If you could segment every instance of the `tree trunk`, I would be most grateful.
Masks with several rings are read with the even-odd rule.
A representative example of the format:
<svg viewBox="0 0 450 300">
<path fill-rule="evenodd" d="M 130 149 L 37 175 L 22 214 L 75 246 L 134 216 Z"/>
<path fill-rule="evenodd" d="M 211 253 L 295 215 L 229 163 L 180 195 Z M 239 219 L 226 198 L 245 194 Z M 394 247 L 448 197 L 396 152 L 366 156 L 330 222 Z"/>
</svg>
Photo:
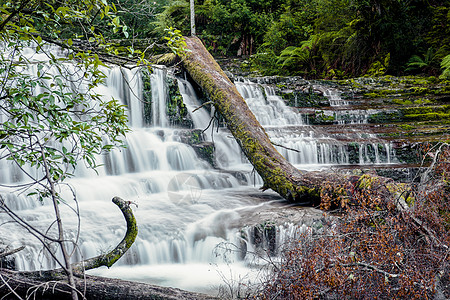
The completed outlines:
<svg viewBox="0 0 450 300">
<path fill-rule="evenodd" d="M 191 32 L 191 36 L 195 36 L 196 35 L 195 18 L 195 5 L 194 0 L 190 0 L 190 20 Z"/>
<path fill-rule="evenodd" d="M 244 153 L 264 181 L 263 190 L 270 188 L 286 199 L 293 202 L 311 202 L 316 203 L 323 200 L 325 194 L 334 194 L 335 198 L 341 201 L 345 198 L 350 199 L 349 194 L 366 189 L 388 196 L 404 195 L 404 191 L 408 189 L 407 185 L 397 184 L 390 179 L 375 176 L 365 175 L 361 177 L 327 172 L 314 172 L 302 173 L 288 162 L 274 147 L 265 131 L 259 123 L 234 85 L 197 37 L 185 37 L 188 51 L 183 54 L 182 61 L 184 67 L 194 80 L 203 90 L 214 104 L 216 109 L 226 121 L 228 127 Z"/>
</svg>

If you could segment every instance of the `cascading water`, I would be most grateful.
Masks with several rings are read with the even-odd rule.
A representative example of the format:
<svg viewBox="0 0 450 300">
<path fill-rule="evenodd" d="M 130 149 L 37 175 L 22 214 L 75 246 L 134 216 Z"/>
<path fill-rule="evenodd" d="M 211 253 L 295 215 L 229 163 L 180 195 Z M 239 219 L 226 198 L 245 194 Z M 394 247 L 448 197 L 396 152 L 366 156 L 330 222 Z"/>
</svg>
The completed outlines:
<svg viewBox="0 0 450 300">
<path fill-rule="evenodd" d="M 381 164 L 391 163 L 394 153 L 390 144 L 383 141 L 369 142 L 354 131 L 347 132 L 348 135 L 354 135 L 359 142 L 357 151 L 359 161 L 354 159 L 347 143 L 338 140 L 322 131 L 307 124 L 306 118 L 294 108 L 287 107 L 282 98 L 276 95 L 274 89 L 267 85 L 253 83 L 247 80 L 238 79 L 235 83 L 238 90 L 246 101 L 249 107 L 266 130 L 277 149 L 288 161 L 302 169 L 321 168 L 325 165 L 346 165 L 352 163 L 363 164 Z M 342 100 L 338 89 L 329 89 L 315 84 L 314 89 L 320 91 L 329 98 L 331 107 L 340 107 L 349 105 L 348 101 Z M 347 111 L 348 119 L 355 121 L 349 123 L 367 123 L 367 116 L 359 111 L 355 114 Z M 333 112 L 331 113 L 339 119 L 339 113 Z"/>
<path fill-rule="evenodd" d="M 167 117 L 166 110 L 166 102 L 168 96 L 167 93 L 166 84 L 164 79 L 165 73 L 163 70 L 157 69 L 161 67 L 158 66 L 158 68 L 155 67 L 155 72 L 150 76 L 151 80 L 152 91 L 152 125 L 158 127 L 167 127 L 169 122 Z"/>
<path fill-rule="evenodd" d="M 183 288 L 196 291 L 207 291 L 210 287 L 222 284 L 224 274 L 243 277 L 250 271 L 243 248 L 224 256 L 218 245 L 247 245 L 252 249 L 250 237 L 244 239 L 239 229 L 246 225 L 241 216 L 270 207 L 281 200 L 277 195 L 269 194 L 274 201 L 263 201 L 245 195 L 261 193 L 257 190 L 262 184 L 261 179 L 253 173 L 251 167 L 242 155 L 237 144 L 228 132 L 222 130 L 214 136 L 218 166 L 228 168 L 222 171 L 214 169 L 201 159 L 190 146 L 179 142 L 178 129 L 168 127 L 164 104 L 167 96 L 165 89 L 165 70 L 155 68 L 151 77 L 153 113 L 156 126 L 143 127 L 142 79 L 138 68 L 132 69 L 115 67 L 103 70 L 107 78 L 105 86 L 100 86 L 98 92 L 106 98 L 113 97 L 127 105 L 131 131 L 127 136 L 125 149 L 115 149 L 96 158 L 100 166 L 96 172 L 81 166 L 76 170 L 76 177 L 67 181 L 72 189 L 61 187 L 60 193 L 64 199 L 73 199 L 72 190 L 76 191 L 76 197 L 80 208 L 81 234 L 73 261 L 95 256 L 107 251 L 121 240 L 126 228 L 120 212 L 110 201 L 115 196 L 137 203 L 139 207 L 135 209 L 139 232 L 136 242 L 125 256 L 113 268 L 92 270 L 92 274 L 135 280 Z M 16 268 L 20 270 L 52 269 L 58 267 L 50 256 L 37 241 L 31 240 L 25 231 L 11 223 L 4 224 L 0 229 L 12 233 L 4 236 L 2 243 L 15 247 L 26 246 L 25 250 L 15 254 Z M 23 218 L 36 227 L 44 231 L 54 220 L 51 206 L 20 193 L 11 193 L 10 189 L 0 188 L 0 193 L 6 195 L 6 202 Z M 68 207 L 62 206 L 63 219 L 68 239 L 75 239 L 78 217 Z M 9 169 L 11 165 L 0 159 L 1 183 L 20 183 L 22 178 Z M 203 109 L 191 114 L 198 128 L 206 128 L 211 116 Z M 192 88 L 188 82 L 180 80 L 180 89 L 189 104 L 188 93 L 194 96 Z M 195 97 L 191 97 L 195 106 Z"/>
<path fill-rule="evenodd" d="M 209 112 L 206 108 L 197 109 L 203 105 L 198 98 L 191 84 L 186 80 L 182 79 L 178 79 L 179 90 L 183 97 L 183 101 L 191 115 L 195 128 L 200 128 L 205 130 L 205 135 L 208 140 L 214 141 L 215 149 L 216 162 L 219 168 L 224 169 L 243 169 L 248 171 L 252 169 L 246 158 L 241 151 L 239 146 L 230 133 L 222 128 L 217 129 L 213 127 L 215 123 L 211 122 L 214 117 L 214 107 L 212 106 Z"/>
<path fill-rule="evenodd" d="M 275 126 L 298 125 L 303 125 L 303 120 L 302 115 L 292 109 L 293 108 L 288 107 L 280 97 L 276 96 L 274 90 L 269 87 L 265 87 L 264 94 L 259 85 L 246 81 L 236 81 L 235 84 L 239 92 L 244 98 L 246 100 L 247 104 L 262 126 Z"/>
</svg>

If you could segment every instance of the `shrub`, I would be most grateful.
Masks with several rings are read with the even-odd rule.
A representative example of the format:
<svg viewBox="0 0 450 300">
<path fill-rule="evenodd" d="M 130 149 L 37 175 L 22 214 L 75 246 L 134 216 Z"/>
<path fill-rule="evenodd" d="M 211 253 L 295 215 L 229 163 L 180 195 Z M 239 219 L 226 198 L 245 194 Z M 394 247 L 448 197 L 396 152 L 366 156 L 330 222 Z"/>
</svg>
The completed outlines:
<svg viewBox="0 0 450 300">
<path fill-rule="evenodd" d="M 450 55 L 448 55 L 442 60 L 441 65 L 442 70 L 443 68 L 443 72 L 440 77 L 442 79 L 450 79 Z"/>
<path fill-rule="evenodd" d="M 378 191 L 362 193 L 350 183 L 346 188 L 348 200 L 342 214 L 335 214 L 333 225 L 327 226 L 320 235 L 307 235 L 293 243 L 284 252 L 283 259 L 261 293 L 256 297 L 262 299 L 301 299 L 431 299 L 438 293 L 441 298 L 449 299 L 450 295 L 450 264 L 448 259 L 450 240 L 450 148 L 448 144 L 443 144 L 438 147 L 431 148 L 427 155 L 433 159 L 433 163 L 424 175 L 421 184 L 414 186 L 409 195 L 403 195 L 395 199 L 387 199 L 379 196 Z M 407 199 L 410 206 L 406 208 L 402 199 Z"/>
</svg>

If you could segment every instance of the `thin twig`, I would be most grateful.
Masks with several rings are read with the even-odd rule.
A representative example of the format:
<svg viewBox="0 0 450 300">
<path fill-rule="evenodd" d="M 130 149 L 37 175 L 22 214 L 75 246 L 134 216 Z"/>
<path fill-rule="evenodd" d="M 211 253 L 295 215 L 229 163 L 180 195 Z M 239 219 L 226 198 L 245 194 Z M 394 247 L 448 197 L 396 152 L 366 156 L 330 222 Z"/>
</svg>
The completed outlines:
<svg viewBox="0 0 450 300">
<path fill-rule="evenodd" d="M 299 150 L 287 147 L 280 144 L 275 143 L 271 141 L 271 143 L 275 146 L 277 146 L 288 150 L 293 151 L 300 153 L 302 152 Z"/>
<path fill-rule="evenodd" d="M 211 101 L 209 101 L 202 104 L 202 105 L 194 109 L 192 112 L 193 113 L 198 110 L 207 105 L 212 104 L 214 103 Z"/>
<path fill-rule="evenodd" d="M 13 294 L 19 299 L 21 300 L 24 299 L 20 297 L 15 291 L 8 283 L 3 277 L 1 273 L 0 274 L 0 278 L 3 282 L 8 288 L 11 292 Z M 9 295 L 5 295 L 6 298 Z"/>
</svg>

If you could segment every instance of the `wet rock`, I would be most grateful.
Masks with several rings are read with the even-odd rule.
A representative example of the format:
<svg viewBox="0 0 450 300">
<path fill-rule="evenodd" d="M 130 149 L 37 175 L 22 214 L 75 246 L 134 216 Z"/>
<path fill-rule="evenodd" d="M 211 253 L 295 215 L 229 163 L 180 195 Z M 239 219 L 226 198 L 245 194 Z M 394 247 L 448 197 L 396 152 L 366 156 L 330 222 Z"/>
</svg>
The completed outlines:
<svg viewBox="0 0 450 300">
<path fill-rule="evenodd" d="M 199 158 L 200 158 L 208 162 L 212 167 L 216 167 L 214 154 L 215 152 L 215 148 L 214 143 L 210 142 L 202 142 L 200 143 L 191 145 L 192 147 L 195 151 Z"/>
<path fill-rule="evenodd" d="M 202 130 L 198 129 L 183 129 L 176 132 L 180 142 L 190 145 L 195 151 L 199 158 L 204 160 L 209 163 L 212 167 L 216 167 L 215 160 L 215 148 L 214 143 L 205 141 L 204 135 Z"/>
</svg>

